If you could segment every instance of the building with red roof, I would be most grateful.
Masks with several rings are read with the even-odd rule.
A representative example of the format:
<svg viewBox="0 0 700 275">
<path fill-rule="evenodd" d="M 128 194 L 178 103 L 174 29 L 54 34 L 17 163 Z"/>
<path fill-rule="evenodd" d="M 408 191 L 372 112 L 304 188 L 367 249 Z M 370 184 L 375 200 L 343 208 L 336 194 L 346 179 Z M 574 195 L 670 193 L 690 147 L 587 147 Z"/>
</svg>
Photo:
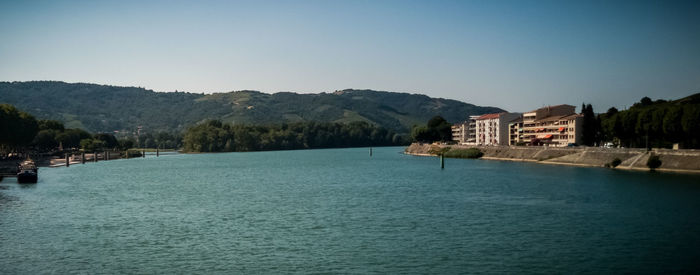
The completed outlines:
<svg viewBox="0 0 700 275">
<path fill-rule="evenodd" d="M 508 145 L 509 140 L 508 139 L 509 132 L 507 123 L 521 116 L 519 113 L 508 113 L 504 112 L 502 113 L 485 114 L 476 118 L 476 144 L 479 145 L 493 146 L 502 145 Z"/>
</svg>

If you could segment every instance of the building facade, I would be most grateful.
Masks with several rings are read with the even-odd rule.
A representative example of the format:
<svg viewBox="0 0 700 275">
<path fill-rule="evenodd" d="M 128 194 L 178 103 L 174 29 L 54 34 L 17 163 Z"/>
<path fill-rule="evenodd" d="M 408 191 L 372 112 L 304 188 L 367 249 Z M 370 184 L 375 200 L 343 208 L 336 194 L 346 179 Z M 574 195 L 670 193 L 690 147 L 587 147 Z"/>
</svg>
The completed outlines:
<svg viewBox="0 0 700 275">
<path fill-rule="evenodd" d="M 524 144 L 523 137 L 523 119 L 524 118 L 520 117 L 509 122 L 509 128 L 508 126 L 509 134 L 509 145 L 512 146 L 520 145 Z"/>
<path fill-rule="evenodd" d="M 466 143 L 467 135 L 467 130 L 469 126 L 468 122 L 461 122 L 463 123 L 458 123 L 451 126 L 452 134 L 452 139 L 455 143 L 460 144 Z"/>
<path fill-rule="evenodd" d="M 511 145 L 521 144 L 523 143 L 531 145 L 566 146 L 570 144 L 580 144 L 582 135 L 582 124 L 583 118 L 581 114 L 575 113 L 575 106 L 567 105 L 558 105 L 545 107 L 525 113 L 524 112 L 522 124 L 512 123 L 510 126 Z"/>
<path fill-rule="evenodd" d="M 458 144 L 465 145 L 476 145 L 476 120 L 480 115 L 474 115 L 469 117 L 469 120 L 465 121 L 461 123 L 458 123 L 452 126 L 452 140 Z"/>
<path fill-rule="evenodd" d="M 476 134 L 475 132 L 476 145 L 496 146 L 499 145 L 509 145 L 508 135 L 509 137 L 509 122 L 519 117 L 521 114 L 513 113 L 496 113 L 494 114 L 485 114 L 475 119 L 475 126 Z"/>
</svg>

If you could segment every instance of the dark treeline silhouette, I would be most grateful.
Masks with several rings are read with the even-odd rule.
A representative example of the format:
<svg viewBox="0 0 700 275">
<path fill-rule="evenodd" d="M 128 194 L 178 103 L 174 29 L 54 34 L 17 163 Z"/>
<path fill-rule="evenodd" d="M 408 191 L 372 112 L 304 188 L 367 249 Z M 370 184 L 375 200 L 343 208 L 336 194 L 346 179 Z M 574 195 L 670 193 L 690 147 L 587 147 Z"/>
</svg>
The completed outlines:
<svg viewBox="0 0 700 275">
<path fill-rule="evenodd" d="M 31 115 L 25 112 L 19 110 L 13 106 L 8 104 L 0 104 L 0 151 L 12 151 L 21 148 L 30 144 L 39 129 L 38 121 Z"/>
<path fill-rule="evenodd" d="M 6 154 L 16 152 L 26 152 L 43 153 L 56 152 L 60 149 L 69 150 L 80 149 L 85 151 L 106 150 L 124 150 L 136 147 L 177 149 L 181 147 L 182 139 L 180 135 L 166 132 L 158 132 L 154 134 L 145 134 L 138 137 L 125 137 L 118 140 L 112 133 L 100 133 L 92 134 L 82 129 L 67 129 L 62 122 L 54 120 L 37 120 L 31 115 L 8 104 L 0 104 L 0 154 Z"/>
<path fill-rule="evenodd" d="M 452 140 L 451 124 L 445 120 L 442 116 L 435 116 L 430 119 L 425 126 L 414 126 L 411 132 L 411 136 L 414 141 L 421 142 L 425 142 L 432 143 L 430 142 L 440 141 L 447 142 Z"/>
<path fill-rule="evenodd" d="M 700 148 L 700 94 L 696 94 L 682 99 L 672 101 L 660 100 L 653 101 L 647 97 L 642 98 L 640 102 L 636 103 L 628 110 L 620 111 L 614 107 L 592 119 L 586 117 L 588 113 L 593 114 L 591 106 L 586 104 L 584 111 L 584 143 L 591 145 L 595 143 L 611 142 L 617 145 L 625 147 L 644 147 L 669 148 L 676 143 L 680 144 L 682 148 Z"/>
<path fill-rule="evenodd" d="M 225 124 L 217 120 L 210 120 L 190 128 L 185 132 L 183 140 L 183 150 L 190 152 L 222 152 L 245 151 L 282 150 L 320 148 L 332 148 L 399 145 L 405 144 L 403 136 L 381 127 L 375 126 L 365 122 L 354 122 L 346 124 L 340 123 L 328 123 L 306 122 L 262 126 Z"/>
</svg>

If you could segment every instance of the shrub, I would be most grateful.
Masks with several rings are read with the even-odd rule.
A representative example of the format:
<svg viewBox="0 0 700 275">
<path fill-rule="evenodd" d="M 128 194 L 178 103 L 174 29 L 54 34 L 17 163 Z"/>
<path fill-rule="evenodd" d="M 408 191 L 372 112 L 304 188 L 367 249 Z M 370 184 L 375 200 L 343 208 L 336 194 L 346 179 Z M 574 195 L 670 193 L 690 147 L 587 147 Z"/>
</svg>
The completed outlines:
<svg viewBox="0 0 700 275">
<path fill-rule="evenodd" d="M 615 160 L 614 158 L 610 164 L 610 166 L 614 168 L 618 166 L 622 162 L 619 158 L 615 158 Z"/>
<path fill-rule="evenodd" d="M 479 158 L 483 156 L 483 152 L 476 148 L 471 148 L 467 149 L 454 149 L 449 151 L 445 153 L 445 157 L 456 158 L 463 158 L 474 159 Z"/>
<path fill-rule="evenodd" d="M 429 151 L 430 154 L 436 155 L 438 156 L 443 155 L 447 156 L 446 153 L 447 152 L 451 150 L 451 148 L 449 147 L 431 146 L 430 150 Z"/>
<path fill-rule="evenodd" d="M 647 166 L 652 170 L 653 170 L 661 166 L 662 162 L 658 156 L 657 155 L 654 155 L 650 156 L 647 162 Z"/>
</svg>

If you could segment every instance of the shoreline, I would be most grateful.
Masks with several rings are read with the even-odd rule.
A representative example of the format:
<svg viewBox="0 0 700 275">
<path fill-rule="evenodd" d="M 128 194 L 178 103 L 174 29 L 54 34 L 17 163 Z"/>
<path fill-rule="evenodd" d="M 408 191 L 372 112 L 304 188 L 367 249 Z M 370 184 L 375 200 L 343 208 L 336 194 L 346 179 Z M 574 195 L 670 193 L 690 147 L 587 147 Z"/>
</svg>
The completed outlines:
<svg viewBox="0 0 700 275">
<path fill-rule="evenodd" d="M 679 150 L 661 149 L 648 150 L 635 148 L 608 148 L 586 147 L 564 148 L 530 147 L 486 146 L 440 145 L 413 143 L 404 149 L 404 153 L 408 155 L 437 157 L 437 155 L 429 153 L 431 147 L 464 149 L 477 148 L 485 154 L 479 159 L 497 161 L 510 161 L 536 163 L 550 165 L 560 165 L 582 167 L 592 167 L 634 171 L 651 171 L 645 164 L 651 155 L 659 156 L 662 161 L 661 167 L 655 169 L 656 172 L 664 172 L 700 175 L 700 150 L 686 149 Z M 604 166 L 616 158 L 621 160 L 621 164 L 614 168 Z"/>
</svg>

